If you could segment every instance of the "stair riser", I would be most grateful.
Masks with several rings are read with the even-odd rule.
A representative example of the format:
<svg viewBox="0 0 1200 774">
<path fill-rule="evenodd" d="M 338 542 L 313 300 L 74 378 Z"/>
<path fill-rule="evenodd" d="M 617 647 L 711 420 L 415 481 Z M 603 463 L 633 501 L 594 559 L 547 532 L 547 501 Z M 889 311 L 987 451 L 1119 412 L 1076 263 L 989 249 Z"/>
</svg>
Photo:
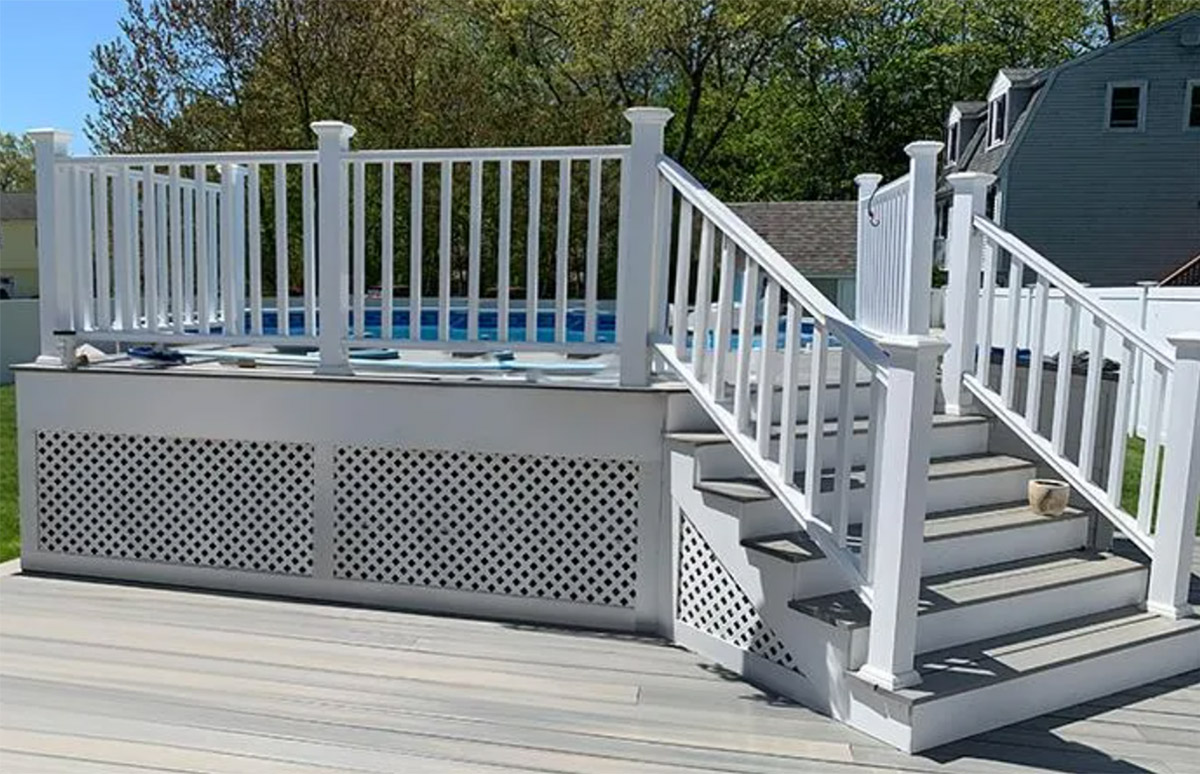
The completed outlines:
<svg viewBox="0 0 1200 774">
<path fill-rule="evenodd" d="M 851 398 L 854 416 L 866 416 L 870 414 L 870 387 L 865 385 L 858 385 L 853 390 Z M 835 419 L 838 415 L 839 388 L 835 386 L 826 387 L 823 403 L 824 419 Z M 808 418 L 810 389 L 806 386 L 797 390 L 797 399 L 796 408 L 797 416 L 803 420 Z M 772 396 L 771 423 L 781 422 L 783 390 L 774 390 Z M 751 416 L 757 422 L 757 391 L 752 389 Z M 732 400 L 733 388 L 728 386 L 725 398 Z"/>
<path fill-rule="evenodd" d="M 931 435 L 931 454 L 934 458 L 966 455 L 987 452 L 988 426 L 983 422 L 960 425 L 934 426 Z M 698 447 L 696 454 L 703 478 L 731 478 L 751 475 L 751 469 L 742 456 L 732 444 L 711 444 Z M 868 451 L 868 437 L 866 432 L 858 432 L 851 436 L 850 452 L 852 465 L 866 464 Z M 826 432 L 822 440 L 821 451 L 822 467 L 833 467 L 837 461 L 837 434 Z M 807 458 L 807 439 L 802 437 L 796 439 L 795 450 L 797 467 L 802 468 Z M 770 458 L 778 459 L 779 441 L 771 442 Z"/>
<path fill-rule="evenodd" d="M 927 490 L 927 512 L 938 512 L 1008 502 L 1021 499 L 1025 492 L 1028 480 L 1036 474 L 1033 465 L 1027 467 L 963 476 L 940 477 L 929 480 Z M 849 508 L 851 523 L 858 523 L 867 508 L 867 490 L 863 488 L 851 489 Z M 821 513 L 831 513 L 836 506 L 836 495 L 832 492 L 823 492 L 819 500 Z"/>
<path fill-rule="evenodd" d="M 1148 571 L 1141 570 L 1053 587 L 1027 593 L 919 616 L 917 632 L 917 652 L 928 652 L 1122 607 L 1139 604 L 1144 598 Z M 865 662 L 869 632 L 866 626 L 854 630 L 851 640 L 851 663 L 856 669 Z"/>
<path fill-rule="evenodd" d="M 924 577 L 1080 548 L 1086 546 L 1088 534 L 1088 518 L 1057 519 L 1048 518 L 1036 524 L 1017 528 L 974 533 L 951 538 L 925 541 L 922 553 Z"/>
</svg>

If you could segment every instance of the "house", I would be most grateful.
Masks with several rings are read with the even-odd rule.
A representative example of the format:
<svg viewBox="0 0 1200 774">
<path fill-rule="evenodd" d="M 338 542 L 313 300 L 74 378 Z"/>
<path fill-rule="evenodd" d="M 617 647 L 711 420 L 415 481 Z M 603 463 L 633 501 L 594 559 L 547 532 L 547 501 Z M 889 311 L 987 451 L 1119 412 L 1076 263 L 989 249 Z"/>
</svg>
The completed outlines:
<svg viewBox="0 0 1200 774">
<path fill-rule="evenodd" d="M 1200 251 L 1200 12 L 1189 12 L 1048 70 L 1002 69 L 996 76 L 983 101 L 954 102 L 947 116 L 944 172 L 977 171 L 996 175 L 989 206 L 995 220 L 1056 262 L 1076 279 L 1095 285 L 1126 285 L 1163 278 Z M 950 190 L 946 186 L 939 201 L 939 227 L 944 230 Z"/>
<path fill-rule="evenodd" d="M 36 295 L 37 289 L 37 255 L 35 231 L 36 219 L 36 195 L 32 192 L 1 192 L 0 197 L 0 298 Z"/>
<path fill-rule="evenodd" d="M 854 289 L 857 204 L 852 201 L 791 201 L 787 202 L 753 202 L 731 203 L 729 207 L 806 277 L 828 298 L 849 315 L 854 313 Z"/>
</svg>

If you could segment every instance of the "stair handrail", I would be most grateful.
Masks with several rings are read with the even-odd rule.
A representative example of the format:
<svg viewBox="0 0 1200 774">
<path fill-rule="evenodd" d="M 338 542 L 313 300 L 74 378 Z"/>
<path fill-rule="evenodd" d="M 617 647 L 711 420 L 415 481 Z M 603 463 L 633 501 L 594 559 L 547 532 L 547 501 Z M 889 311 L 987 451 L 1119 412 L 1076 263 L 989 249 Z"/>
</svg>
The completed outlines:
<svg viewBox="0 0 1200 774">
<path fill-rule="evenodd" d="M 730 236 L 745 253 L 750 256 L 778 283 L 788 292 L 803 300 L 805 309 L 820 321 L 844 333 L 847 341 L 863 364 L 878 365 L 887 362 L 887 354 L 870 335 L 858 328 L 855 323 L 758 234 L 724 203 L 700 184 L 687 170 L 670 157 L 660 156 L 658 167 L 663 176 L 672 183 L 677 191 L 726 234 Z"/>
<path fill-rule="evenodd" d="M 867 661 L 858 674 L 862 679 L 893 690 L 921 681 L 913 667 L 936 365 L 945 343 L 913 330 L 875 333 L 854 322 L 762 238 L 675 161 L 660 156 L 654 235 L 657 287 L 650 317 L 661 335 L 653 346 L 661 360 L 680 377 L 727 439 L 800 527 L 805 530 L 872 612 Z M 861 486 L 862 535 L 858 544 L 849 539 L 851 491 Z M 854 468 L 852 447 L 857 420 L 868 424 L 864 468 Z M 853 405 L 863 371 L 870 380 L 870 402 L 865 409 Z M 836 385 L 829 384 L 831 340 L 841 347 Z M 807 405 L 807 423 L 800 420 L 802 387 Z M 825 441 L 831 415 L 835 447 Z M 826 413 L 826 395 L 836 402 L 836 412 Z M 932 212 L 933 185 L 929 185 L 925 205 Z M 674 265 L 674 304 L 667 288 Z M 778 352 L 781 320 L 783 324 L 783 353 Z M 775 429 L 776 395 L 779 409 L 778 438 Z M 693 235 L 699 231 L 699 248 L 693 251 Z M 921 272 L 906 272 L 914 283 Z M 913 286 L 900 290 L 911 297 Z M 800 426 L 808 429 L 799 441 Z"/>
<path fill-rule="evenodd" d="M 984 406 L 1109 521 L 1152 559 L 1147 608 L 1170 618 L 1193 614 L 1187 596 L 1196 521 L 1200 506 L 1200 333 L 1179 333 L 1162 340 L 1122 319 L 1089 294 L 1085 287 L 1052 261 L 986 216 L 988 189 L 996 178 L 984 173 L 958 173 L 947 176 L 954 191 L 946 253 L 949 272 L 945 333 L 951 344 L 943 363 L 942 390 L 947 413 L 963 413 L 973 400 Z M 1124 499 L 1127 431 L 1132 407 L 1143 409 L 1148 421 L 1135 507 Z M 1061 291 L 1063 300 L 1056 372 L 1052 383 L 1053 401 L 1043 400 L 1043 370 L 1048 340 L 1049 299 L 1052 286 Z M 1001 248 L 1009 254 L 1006 308 L 1000 333 L 999 385 L 993 386 L 993 329 L 998 302 L 995 295 Z M 1102 396 L 1106 341 L 1110 331 L 1118 337 L 1121 352 L 1112 415 L 1108 416 Z M 1075 354 L 1088 351 L 1083 400 L 1076 423 L 1071 414 Z M 1017 366 L 1022 350 L 1029 353 L 1023 396 L 1018 389 Z M 1022 306 L 1025 297 L 1030 305 L 1025 347 L 1020 346 Z M 1092 318 L 1082 342 L 1079 335 L 1082 310 Z M 1023 292 L 1027 272 L 1035 281 L 1028 294 Z"/>
<path fill-rule="evenodd" d="M 1043 276 L 1068 297 L 1092 314 L 1104 320 L 1107 326 L 1133 342 L 1148 355 L 1168 369 L 1174 368 L 1174 359 L 1166 340 L 1148 331 L 1134 328 L 1119 316 L 1107 309 L 1088 293 L 1086 287 L 1017 236 L 1006 230 L 984 215 L 978 214 L 973 217 L 974 227 L 985 236 L 1010 253 L 1019 257 L 1027 269 L 1031 269 Z"/>
</svg>

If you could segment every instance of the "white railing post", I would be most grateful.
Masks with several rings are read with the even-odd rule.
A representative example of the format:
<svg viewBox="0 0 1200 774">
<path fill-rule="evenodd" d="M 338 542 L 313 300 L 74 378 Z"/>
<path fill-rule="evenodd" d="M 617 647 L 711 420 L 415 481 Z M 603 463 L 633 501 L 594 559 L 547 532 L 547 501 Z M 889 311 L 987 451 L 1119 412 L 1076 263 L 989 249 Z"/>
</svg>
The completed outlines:
<svg viewBox="0 0 1200 774">
<path fill-rule="evenodd" d="M 343 155 L 349 148 L 349 141 L 356 131 L 354 127 L 338 121 L 317 121 L 310 125 L 318 139 L 317 157 L 318 197 L 317 214 L 318 246 L 317 257 L 319 330 L 319 364 L 316 373 L 342 375 L 351 374 L 346 343 L 349 308 L 349 272 L 348 257 L 343 249 L 348 208 L 348 184 L 342 169 Z"/>
<path fill-rule="evenodd" d="M 1167 337 L 1177 351 L 1170 405 L 1165 415 L 1169 419 L 1166 436 L 1161 487 L 1146 608 L 1151 612 L 1171 618 L 1192 616 L 1192 608 L 1188 601 L 1189 586 L 1198 507 L 1200 503 L 1200 332 L 1189 332 Z M 1154 448 L 1148 438 L 1147 449 Z"/>
<path fill-rule="evenodd" d="M 953 173 L 946 178 L 953 188 L 953 201 L 950 214 L 946 251 L 948 281 L 945 303 L 945 334 L 949 347 L 943 360 L 941 388 L 947 414 L 961 414 L 970 401 L 970 395 L 962 386 L 962 375 L 974 372 L 976 351 L 981 263 L 983 240 L 973 226 L 973 216 L 985 214 L 988 188 L 996 178 L 988 173 Z M 980 353 L 979 357 L 987 357 L 987 353 Z"/>
<path fill-rule="evenodd" d="M 626 110 L 624 114 L 631 125 L 631 149 L 623 172 L 620 212 L 620 241 L 618 272 L 618 310 L 617 328 L 620 366 L 620 384 L 631 386 L 645 386 L 649 380 L 650 344 L 650 316 L 646 313 L 650 306 L 653 283 L 653 252 L 659 242 L 655 234 L 656 197 L 658 176 L 657 163 L 663 152 L 664 127 L 673 114 L 666 108 L 640 107 Z"/>
<path fill-rule="evenodd" d="M 44 364 L 60 364 L 55 331 L 72 327 L 70 277 L 70 235 L 71 219 L 66 215 L 70 210 L 62 205 L 67 204 L 68 192 L 65 187 L 59 191 L 58 182 L 62 177 L 55 172 L 55 158 L 69 156 L 70 133 L 54 129 L 36 129 L 26 132 L 34 144 L 37 219 L 36 228 L 38 263 L 40 353 L 37 362 Z"/>
<path fill-rule="evenodd" d="M 906 333 L 910 335 L 926 335 L 929 331 L 933 260 L 933 245 L 935 233 L 935 203 L 938 156 L 944 144 L 937 141 L 917 141 L 906 146 L 905 151 L 910 157 L 909 191 L 907 217 L 908 221 L 906 253 L 907 281 L 902 291 L 907 296 L 904 302 Z"/>
<path fill-rule="evenodd" d="M 867 236 L 872 227 L 870 211 L 871 200 L 882 181 L 882 176 L 875 173 L 865 173 L 855 176 L 854 181 L 858 190 L 858 200 L 856 238 L 855 309 L 855 316 L 861 315 L 872 301 L 873 284 L 880 280 L 863 269 L 868 263 L 866 252 L 870 243 Z"/>
<path fill-rule="evenodd" d="M 877 457 L 887 463 L 876 467 L 871 489 L 884 495 L 873 499 L 869 528 L 871 538 L 870 579 L 874 593 L 866 663 L 857 673 L 862 679 L 890 690 L 913 686 L 921 681 L 914 667 L 919 590 L 926 509 L 931 430 L 938 358 L 945 350 L 946 344 L 942 339 L 925 336 L 906 336 L 881 339 L 880 346 L 889 353 L 883 415 L 875 441 L 879 445 Z"/>
<path fill-rule="evenodd" d="M 1136 356 L 1136 364 L 1132 395 L 1134 396 L 1132 409 L 1129 413 L 1126 434 L 1130 436 L 1137 434 L 1140 426 L 1141 412 L 1146 357 L 1139 349 Z M 1138 281 L 1137 285 L 1139 289 L 1139 332 L 1147 332 L 1149 306 L 1149 296 L 1151 289 L 1158 286 L 1158 281 Z"/>
</svg>

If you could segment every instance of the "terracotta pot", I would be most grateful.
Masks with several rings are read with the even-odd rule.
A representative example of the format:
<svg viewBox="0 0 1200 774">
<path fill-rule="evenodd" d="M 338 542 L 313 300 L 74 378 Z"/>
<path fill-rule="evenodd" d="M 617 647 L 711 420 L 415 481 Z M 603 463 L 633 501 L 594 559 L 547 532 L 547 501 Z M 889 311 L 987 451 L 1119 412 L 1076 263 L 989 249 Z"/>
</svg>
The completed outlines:
<svg viewBox="0 0 1200 774">
<path fill-rule="evenodd" d="M 1053 516 L 1061 515 L 1067 507 L 1070 495 L 1070 487 L 1066 482 L 1050 479 L 1033 479 L 1028 482 L 1028 499 L 1031 510 L 1040 515 Z"/>
</svg>

